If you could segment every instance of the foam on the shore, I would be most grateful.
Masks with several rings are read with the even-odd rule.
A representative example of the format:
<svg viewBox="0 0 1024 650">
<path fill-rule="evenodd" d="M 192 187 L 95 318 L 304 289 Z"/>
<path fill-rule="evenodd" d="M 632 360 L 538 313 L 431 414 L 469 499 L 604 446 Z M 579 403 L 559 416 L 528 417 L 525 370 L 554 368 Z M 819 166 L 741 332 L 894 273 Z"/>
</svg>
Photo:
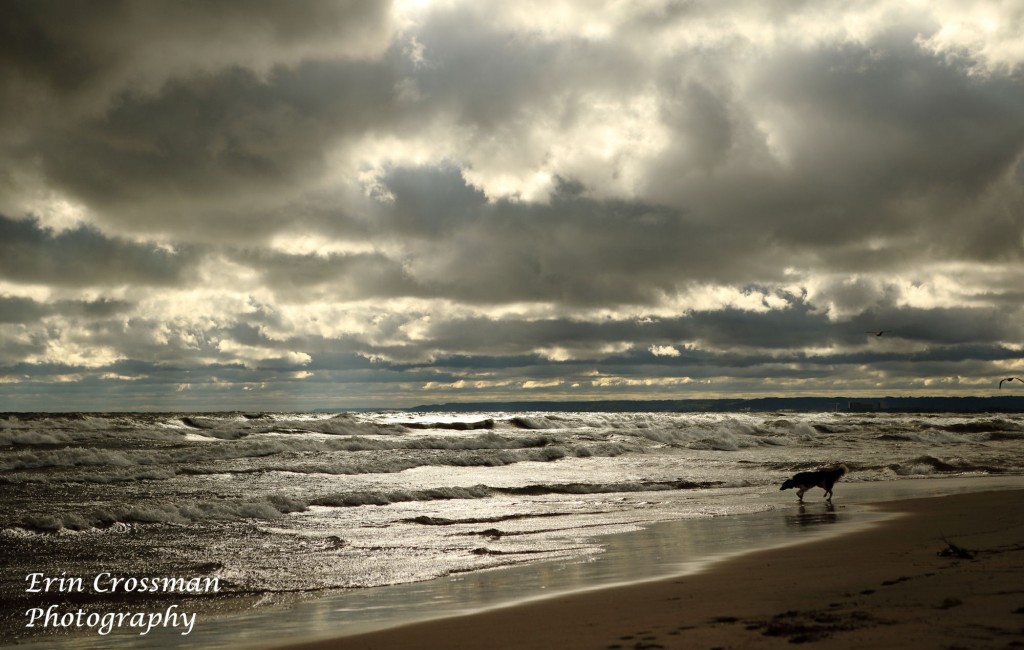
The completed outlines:
<svg viewBox="0 0 1024 650">
<path fill-rule="evenodd" d="M 274 607 L 220 617 L 203 616 L 206 620 L 183 645 L 173 638 L 162 638 L 159 647 L 194 647 L 198 643 L 207 648 L 268 647 L 299 641 L 358 634 L 436 618 L 458 616 L 571 594 L 702 572 L 725 560 L 756 551 L 848 534 L 891 517 L 870 507 L 875 502 L 1001 489 L 1024 488 L 1022 477 L 991 477 L 886 483 L 843 484 L 842 498 L 837 496 L 831 507 L 822 500 L 809 498 L 802 507 L 790 499 L 780 500 L 774 509 L 756 514 L 659 523 L 635 532 L 604 537 L 605 552 L 596 558 L 556 561 L 445 577 L 424 582 L 360 590 L 290 604 L 286 613 Z M 80 638 L 70 644 L 77 648 L 91 648 L 90 639 Z M 106 637 L 103 647 L 118 647 L 118 637 Z"/>
</svg>

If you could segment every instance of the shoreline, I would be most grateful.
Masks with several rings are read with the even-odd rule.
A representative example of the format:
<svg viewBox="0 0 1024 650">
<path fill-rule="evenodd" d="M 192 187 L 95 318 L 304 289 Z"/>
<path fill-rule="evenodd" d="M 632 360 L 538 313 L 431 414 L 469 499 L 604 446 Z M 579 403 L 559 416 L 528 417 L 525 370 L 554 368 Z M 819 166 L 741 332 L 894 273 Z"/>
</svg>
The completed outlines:
<svg viewBox="0 0 1024 650">
<path fill-rule="evenodd" d="M 727 558 L 700 572 L 682 576 L 589 590 L 457 616 L 412 623 L 371 632 L 279 646 L 293 650 L 421 648 L 435 647 L 460 648 L 672 648 L 717 647 L 772 648 L 828 638 L 829 648 L 886 647 L 1004 647 L 1024 636 L 1024 490 L 1000 490 L 875 503 L 873 509 L 898 516 L 846 533 Z M 954 550 L 967 550 L 961 558 Z"/>
<path fill-rule="evenodd" d="M 729 566 L 746 558 L 794 549 L 800 560 L 792 575 L 800 576 L 801 562 L 818 557 L 817 545 L 851 539 L 876 529 L 888 530 L 892 520 L 930 500 L 942 503 L 953 495 L 977 496 L 984 502 L 1005 492 L 1024 498 L 1024 476 L 1007 475 L 1000 477 L 968 477 L 888 482 L 843 483 L 843 492 L 832 507 L 820 498 L 809 497 L 802 508 L 792 496 L 771 509 L 754 513 L 659 522 L 633 531 L 600 536 L 605 551 L 589 560 L 551 560 L 486 571 L 457 574 L 431 580 L 329 594 L 291 594 L 257 597 L 204 599 L 193 634 L 154 633 L 141 637 L 127 632 L 102 636 L 83 634 L 4 639 L 3 647 L 59 647 L 76 649 L 127 647 L 167 650 L 174 648 L 360 648 L 417 647 L 418 632 L 412 639 L 391 636 L 421 625 L 463 629 L 463 620 L 494 616 L 499 623 L 484 628 L 503 629 L 500 621 L 509 616 L 517 622 L 501 634 L 510 637 L 504 648 L 524 647 L 517 633 L 546 619 L 547 605 L 577 598 L 615 599 L 610 612 L 617 616 L 633 607 L 618 596 L 632 589 L 639 593 L 681 581 L 692 585 L 706 576 L 723 575 L 743 592 L 726 593 L 732 602 L 749 590 L 750 576 L 760 580 L 756 566 L 748 574 L 728 575 Z M 971 548 L 947 522 L 952 515 L 939 509 L 925 520 L 938 526 L 931 542 L 943 536 Z M 578 614 L 555 617 L 553 624 L 590 624 L 609 617 Z M 642 638 L 623 643 L 624 632 L 603 643 L 582 643 L 577 647 L 633 648 Z M 778 491 L 750 493 L 749 498 L 778 502 Z M 993 519 L 1023 518 L 1009 505 Z M 779 587 L 760 591 L 762 600 L 779 600 Z M 656 642 L 665 647 L 693 647 L 667 644 L 683 631 Z M 806 578 L 798 578 L 795 593 L 807 590 Z M 478 639 L 460 647 L 473 648 L 490 642 Z M 691 602 L 694 596 L 675 594 L 666 597 Z M 526 647 L 549 648 L 541 638 Z M 573 647 L 572 642 L 561 640 L 549 647 Z M 710 618 L 739 618 L 735 615 L 715 613 Z M 664 619 L 675 620 L 679 613 L 667 612 Z M 1019 530 L 1015 542 L 1024 541 L 1024 530 Z M 372 639 L 371 645 L 359 645 L 360 639 Z M 847 570 L 847 564 L 835 564 L 839 571 Z M 700 627 L 700 621 L 687 623 L 687 627 Z M 694 597 L 703 604 L 706 593 Z"/>
</svg>

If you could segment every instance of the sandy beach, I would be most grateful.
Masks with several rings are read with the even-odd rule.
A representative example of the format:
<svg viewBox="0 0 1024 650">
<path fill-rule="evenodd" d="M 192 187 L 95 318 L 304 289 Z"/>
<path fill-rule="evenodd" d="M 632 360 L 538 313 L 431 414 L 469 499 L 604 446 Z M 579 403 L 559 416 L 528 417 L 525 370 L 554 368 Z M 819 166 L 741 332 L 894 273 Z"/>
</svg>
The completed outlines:
<svg viewBox="0 0 1024 650">
<path fill-rule="evenodd" d="M 693 575 L 575 594 L 463 616 L 422 622 L 376 632 L 290 646 L 294 650 L 422 648 L 474 649 L 481 648 L 779 648 L 807 642 L 830 648 L 1024 648 L 1024 491 L 997 491 L 883 503 L 876 507 L 900 516 L 842 536 L 743 555 L 714 565 L 710 570 Z"/>
</svg>

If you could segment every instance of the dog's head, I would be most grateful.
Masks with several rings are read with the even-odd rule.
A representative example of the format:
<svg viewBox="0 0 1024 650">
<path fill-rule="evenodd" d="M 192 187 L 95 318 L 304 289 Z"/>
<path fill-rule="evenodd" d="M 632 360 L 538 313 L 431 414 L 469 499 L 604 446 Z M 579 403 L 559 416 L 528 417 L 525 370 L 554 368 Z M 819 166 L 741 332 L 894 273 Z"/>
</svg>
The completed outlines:
<svg viewBox="0 0 1024 650">
<path fill-rule="evenodd" d="M 789 489 L 797 487 L 792 479 L 788 479 L 781 485 L 780 491 Z"/>
</svg>

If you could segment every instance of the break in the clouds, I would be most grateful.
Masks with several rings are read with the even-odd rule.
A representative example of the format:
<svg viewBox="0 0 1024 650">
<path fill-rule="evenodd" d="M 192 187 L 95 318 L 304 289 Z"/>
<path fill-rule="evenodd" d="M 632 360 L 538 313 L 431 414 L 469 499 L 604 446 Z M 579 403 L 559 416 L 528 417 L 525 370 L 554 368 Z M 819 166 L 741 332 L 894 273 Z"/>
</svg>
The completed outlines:
<svg viewBox="0 0 1024 650">
<path fill-rule="evenodd" d="M 5 409 L 297 409 L 321 406 L 398 406 L 453 400 L 655 398 L 793 394 L 992 394 L 1000 377 L 1024 371 L 1024 6 L 1015 1 L 929 2 L 537 2 L 379 1 L 75 3 L 33 0 L 3 3 L 0 35 L 0 398 Z"/>
</svg>

